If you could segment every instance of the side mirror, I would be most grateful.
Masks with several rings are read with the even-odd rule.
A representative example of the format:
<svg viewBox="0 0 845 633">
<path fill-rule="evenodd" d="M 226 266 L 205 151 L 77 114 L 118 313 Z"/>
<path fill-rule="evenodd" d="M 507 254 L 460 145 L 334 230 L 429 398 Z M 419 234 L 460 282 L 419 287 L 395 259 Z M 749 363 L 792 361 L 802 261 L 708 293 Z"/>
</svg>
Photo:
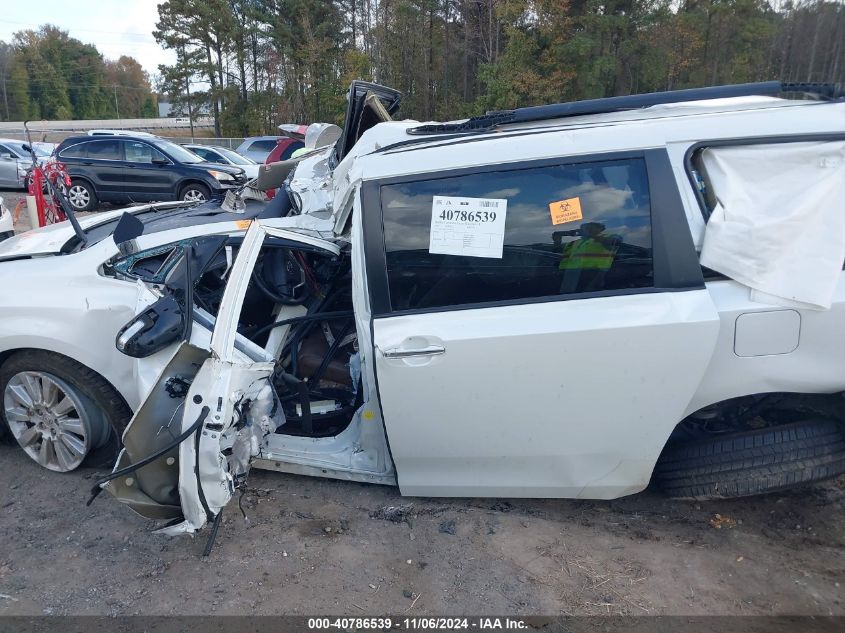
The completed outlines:
<svg viewBox="0 0 845 633">
<path fill-rule="evenodd" d="M 120 330 L 115 339 L 116 348 L 122 353 L 135 358 L 145 358 L 165 348 L 181 339 L 185 331 L 185 317 L 183 308 L 173 296 L 167 295 L 148 307 Z"/>
<path fill-rule="evenodd" d="M 167 159 L 162 157 L 154 157 L 152 160 L 152 164 L 159 165 L 169 165 L 170 163 L 171 162 Z"/>
<path fill-rule="evenodd" d="M 121 216 L 116 226 L 112 236 L 115 243 L 119 248 L 143 234 L 144 230 L 144 224 L 131 213 L 124 212 Z"/>
<path fill-rule="evenodd" d="M 0 159 L 5 160 L 12 160 L 13 158 L 13 156 L 11 154 L 7 153 L 3 153 L 1 154 L 0 155 Z"/>
</svg>

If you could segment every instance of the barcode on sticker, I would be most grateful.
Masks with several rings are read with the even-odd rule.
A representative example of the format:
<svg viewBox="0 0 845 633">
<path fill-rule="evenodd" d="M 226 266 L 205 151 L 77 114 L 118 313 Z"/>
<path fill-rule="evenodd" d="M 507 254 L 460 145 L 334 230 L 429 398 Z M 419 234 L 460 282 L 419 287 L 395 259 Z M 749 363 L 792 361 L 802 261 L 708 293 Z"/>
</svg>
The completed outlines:
<svg viewBox="0 0 845 633">
<path fill-rule="evenodd" d="M 495 200 L 497 201 L 487 200 L 480 200 L 475 203 L 480 207 L 488 208 L 490 207 L 494 207 L 498 208 L 501 201 Z"/>
</svg>

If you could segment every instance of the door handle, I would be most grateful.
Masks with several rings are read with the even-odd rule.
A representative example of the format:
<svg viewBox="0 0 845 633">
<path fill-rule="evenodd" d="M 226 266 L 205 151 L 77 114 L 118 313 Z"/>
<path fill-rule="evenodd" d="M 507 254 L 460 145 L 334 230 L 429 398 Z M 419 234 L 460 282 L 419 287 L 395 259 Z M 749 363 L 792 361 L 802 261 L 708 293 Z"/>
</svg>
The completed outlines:
<svg viewBox="0 0 845 633">
<path fill-rule="evenodd" d="M 401 348 L 393 348 L 381 351 L 385 358 L 403 358 L 419 356 L 431 356 L 445 354 L 445 347 L 438 345 L 429 345 L 424 347 L 407 349 Z"/>
</svg>

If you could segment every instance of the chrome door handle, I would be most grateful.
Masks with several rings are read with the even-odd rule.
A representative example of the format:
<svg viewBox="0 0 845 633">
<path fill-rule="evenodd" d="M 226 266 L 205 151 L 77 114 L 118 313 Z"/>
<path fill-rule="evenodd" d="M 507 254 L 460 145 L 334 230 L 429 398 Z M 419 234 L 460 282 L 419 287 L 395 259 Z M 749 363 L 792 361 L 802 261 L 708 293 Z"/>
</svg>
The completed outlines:
<svg viewBox="0 0 845 633">
<path fill-rule="evenodd" d="M 381 351 L 385 358 L 402 358 L 420 356 L 430 356 L 444 354 L 446 350 L 445 347 L 438 345 L 430 345 L 420 348 L 402 349 L 404 348 L 393 348 Z"/>
</svg>

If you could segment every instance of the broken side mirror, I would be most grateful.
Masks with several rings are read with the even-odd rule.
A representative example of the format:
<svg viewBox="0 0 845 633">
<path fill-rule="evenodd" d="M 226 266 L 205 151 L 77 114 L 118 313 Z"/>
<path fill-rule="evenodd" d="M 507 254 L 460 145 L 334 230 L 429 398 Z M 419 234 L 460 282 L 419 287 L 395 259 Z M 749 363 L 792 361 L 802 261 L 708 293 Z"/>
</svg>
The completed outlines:
<svg viewBox="0 0 845 633">
<path fill-rule="evenodd" d="M 118 332 L 115 343 L 118 350 L 126 355 L 136 358 L 145 358 L 169 346 L 182 338 L 185 331 L 185 312 L 182 305 L 171 294 L 163 297 L 148 307 L 127 324 Z"/>
<path fill-rule="evenodd" d="M 124 212 L 121 216 L 112 235 L 114 241 L 122 255 L 128 255 L 136 250 L 134 240 L 144 233 L 144 224 L 140 220 L 130 213 Z"/>
</svg>

